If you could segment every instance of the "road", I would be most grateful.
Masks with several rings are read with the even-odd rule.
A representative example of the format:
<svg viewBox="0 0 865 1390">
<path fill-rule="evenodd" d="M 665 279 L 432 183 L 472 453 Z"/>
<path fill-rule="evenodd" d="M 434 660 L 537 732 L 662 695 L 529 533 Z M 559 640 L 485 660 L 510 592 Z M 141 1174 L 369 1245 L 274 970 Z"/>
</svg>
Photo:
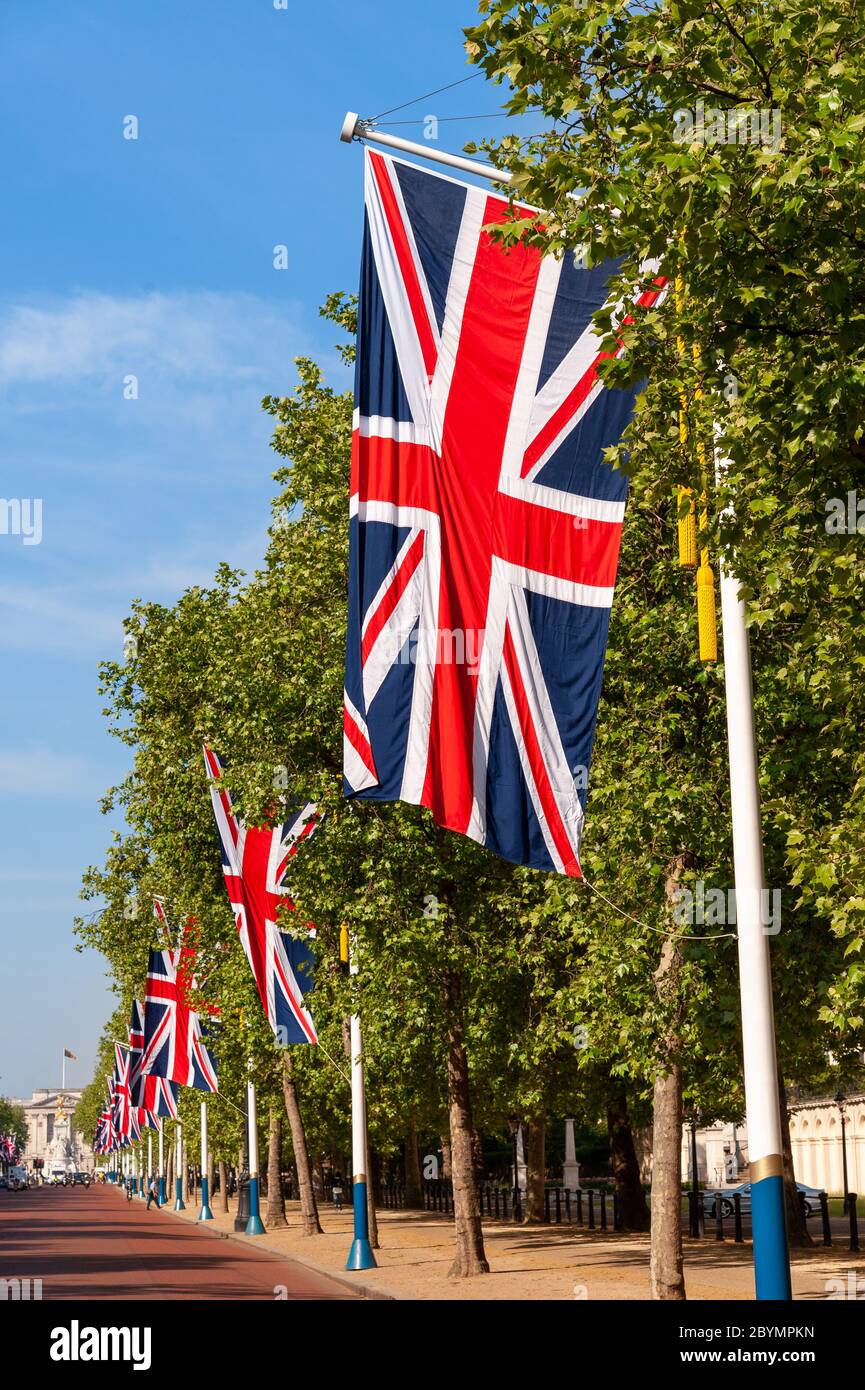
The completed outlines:
<svg viewBox="0 0 865 1390">
<path fill-rule="evenodd" d="M 131 1203 L 112 1188 L 93 1185 L 89 1188 L 39 1187 L 23 1192 L 0 1191 L 0 1279 L 42 1279 L 42 1300 L 152 1300 L 203 1299 L 252 1300 L 331 1300 L 357 1297 L 349 1289 L 298 1264 L 232 1240 L 216 1237 L 189 1223 L 134 1198 Z"/>
</svg>

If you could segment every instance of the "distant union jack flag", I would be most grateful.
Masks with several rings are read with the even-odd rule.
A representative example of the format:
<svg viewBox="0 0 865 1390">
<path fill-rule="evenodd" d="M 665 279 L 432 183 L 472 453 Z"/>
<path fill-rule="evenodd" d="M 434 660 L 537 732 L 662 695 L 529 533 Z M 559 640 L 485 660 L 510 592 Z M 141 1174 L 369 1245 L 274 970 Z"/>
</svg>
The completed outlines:
<svg viewBox="0 0 865 1390">
<path fill-rule="evenodd" d="M 602 451 L 619 439 L 633 412 L 633 393 L 603 389 L 597 370 L 603 356 L 591 317 L 605 302 L 612 265 L 580 270 L 572 255 L 557 261 L 521 244 L 506 252 L 483 228 L 509 218 L 506 200 L 367 149 L 365 230 L 361 274 L 351 488 L 350 585 L 344 728 L 346 794 L 429 806 L 438 824 L 469 836 L 511 861 L 577 876 L 585 797 L 626 496 L 626 478 L 603 462 Z M 664 291 L 660 279 L 637 303 L 650 306 Z"/>
<path fill-rule="evenodd" d="M 205 1041 L 204 1030 L 199 1014 L 190 1006 L 189 992 L 194 986 L 194 947 L 182 944 L 175 950 L 150 950 L 145 999 L 143 1052 L 141 1064 L 142 1073 L 161 1077 L 178 1084 L 212 1092 L 218 1091 L 216 1062 Z"/>
<path fill-rule="evenodd" d="M 312 953 L 306 940 L 283 931 L 278 927 L 279 909 L 293 907 L 282 883 L 289 860 L 301 842 L 313 834 L 316 822 L 316 806 L 309 802 L 300 812 L 272 828 L 247 827 L 235 816 L 229 794 L 214 785 L 224 771 L 218 756 L 205 745 L 204 758 L 220 841 L 225 882 L 242 945 L 255 979 L 262 1006 L 280 1045 L 317 1043 L 317 1032 L 303 996 L 312 988 Z"/>
</svg>

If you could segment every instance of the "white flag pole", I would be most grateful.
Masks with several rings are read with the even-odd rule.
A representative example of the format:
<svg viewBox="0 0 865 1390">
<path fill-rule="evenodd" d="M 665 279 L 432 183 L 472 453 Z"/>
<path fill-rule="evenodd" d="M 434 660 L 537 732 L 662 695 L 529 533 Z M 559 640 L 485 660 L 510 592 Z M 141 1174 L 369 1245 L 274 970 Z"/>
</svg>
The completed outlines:
<svg viewBox="0 0 865 1390">
<path fill-rule="evenodd" d="M 744 608 L 738 597 L 739 583 L 721 567 L 722 617 L 736 891 L 744 1065 L 749 1144 L 755 1277 L 758 1299 L 790 1299 L 791 1290 L 784 1204 L 778 1089 L 769 951 L 761 911 L 764 884 L 750 655 Z M 355 139 L 404 152 L 506 185 L 512 181 L 511 173 L 383 132 L 350 111 L 344 121 L 339 140 L 350 144 Z M 354 1057 L 354 1023 L 352 1019 L 352 1045 Z"/>
<path fill-rule="evenodd" d="M 248 1064 L 248 1141 L 249 1163 L 249 1214 L 245 1232 L 248 1236 L 265 1234 L 265 1229 L 260 1214 L 259 1179 L 259 1161 L 256 1092 L 252 1076 L 252 1064 L 251 1059 Z"/>
<path fill-rule="evenodd" d="M 347 1270 L 360 1271 L 377 1267 L 369 1238 L 369 1224 L 366 1164 L 367 1146 L 367 1128 L 361 1019 L 359 1013 L 353 1013 L 350 1018 L 352 1160 L 353 1239 L 346 1265 Z M 357 975 L 359 969 L 354 949 L 349 947 L 349 971 L 352 976 Z"/>
<path fill-rule="evenodd" d="M 744 602 L 739 597 L 739 580 L 722 561 L 720 565 L 722 632 L 728 741 L 744 1072 L 752 1210 L 753 1251 L 757 1300 L 791 1300 L 792 1294 L 786 1222 L 779 1091 L 768 931 L 768 911 L 763 911 L 765 885 L 750 646 Z M 722 477 L 726 460 L 716 459 L 716 476 Z"/>
<path fill-rule="evenodd" d="M 175 1198 L 174 1211 L 185 1210 L 185 1203 L 183 1199 L 183 1139 L 182 1122 L 178 1119 L 176 1123 L 175 1164 Z"/>
<path fill-rule="evenodd" d="M 199 1221 L 213 1220 L 213 1215 L 209 1202 L 208 1157 L 207 1106 L 206 1100 L 201 1100 L 201 1191 L 202 1195 L 201 1206 L 198 1218 Z"/>
<path fill-rule="evenodd" d="M 159 1177 L 158 1178 L 158 1195 L 157 1204 L 161 1207 L 165 1205 L 167 1200 L 166 1193 L 164 1149 L 164 1119 L 160 1117 L 159 1123 L 158 1156 Z"/>
</svg>

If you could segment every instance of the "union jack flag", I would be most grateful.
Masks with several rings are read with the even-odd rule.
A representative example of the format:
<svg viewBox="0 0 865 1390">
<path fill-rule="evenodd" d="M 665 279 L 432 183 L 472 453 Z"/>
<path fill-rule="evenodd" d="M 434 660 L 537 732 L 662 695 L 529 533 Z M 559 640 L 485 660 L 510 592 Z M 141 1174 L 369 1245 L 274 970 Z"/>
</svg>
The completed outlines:
<svg viewBox="0 0 865 1390">
<path fill-rule="evenodd" d="M 194 972 L 195 947 L 186 936 L 177 950 L 150 950 L 145 999 L 143 1050 L 141 1068 L 142 1074 L 159 1076 L 177 1084 L 212 1092 L 218 1091 L 216 1060 L 205 1042 L 205 1028 L 198 1013 L 190 1006 L 189 991 L 195 987 Z"/>
<path fill-rule="evenodd" d="M 111 1085 L 113 1100 L 114 1124 L 120 1137 L 130 1137 L 134 1130 L 130 1088 L 130 1051 L 119 1043 L 115 1043 L 115 1065 Z"/>
<path fill-rule="evenodd" d="M 626 477 L 603 461 L 603 451 L 618 440 L 633 414 L 633 392 L 604 389 L 597 370 L 604 356 L 591 317 L 607 300 L 612 264 L 588 270 L 520 244 L 506 251 L 485 229 L 512 216 L 503 198 L 367 149 L 350 510 L 350 586 L 344 722 L 344 769 L 347 795 L 428 806 L 439 825 L 469 836 L 511 861 L 580 877 L 579 848 L 626 494 Z M 664 292 L 661 278 L 637 303 L 649 306 Z"/>
<path fill-rule="evenodd" d="M 309 802 L 299 813 L 271 828 L 247 827 L 235 816 L 229 792 L 216 788 L 224 769 L 217 755 L 205 745 L 204 759 L 219 836 L 226 887 L 244 951 L 254 976 L 262 1006 L 279 1044 L 317 1043 L 317 1032 L 303 996 L 312 988 L 312 953 L 307 940 L 279 930 L 279 907 L 291 909 L 293 905 L 283 885 L 287 864 L 301 842 L 313 834 L 316 823 L 316 806 Z"/>
<path fill-rule="evenodd" d="M 129 1046 L 130 1096 L 141 1126 L 159 1130 L 161 1116 L 177 1117 L 177 1085 L 163 1077 L 143 1074 L 142 1063 L 144 1040 L 144 1021 L 140 1002 L 133 999 L 128 1030 Z"/>
</svg>

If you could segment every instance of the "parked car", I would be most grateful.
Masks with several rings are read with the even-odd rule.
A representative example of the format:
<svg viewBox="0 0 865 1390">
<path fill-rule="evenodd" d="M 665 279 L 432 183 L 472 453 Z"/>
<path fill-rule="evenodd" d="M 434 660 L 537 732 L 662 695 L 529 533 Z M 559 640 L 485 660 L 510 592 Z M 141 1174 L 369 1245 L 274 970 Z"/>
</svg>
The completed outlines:
<svg viewBox="0 0 865 1390">
<path fill-rule="evenodd" d="M 717 1204 L 720 1196 L 722 1218 L 732 1217 L 734 1213 L 734 1196 L 737 1192 L 740 1196 L 740 1208 L 743 1215 L 750 1215 L 752 1207 L 751 1184 L 746 1183 L 734 1188 L 719 1191 L 706 1190 L 703 1195 L 704 1211 L 707 1217 L 717 1219 Z M 820 1211 L 820 1189 L 797 1182 L 797 1189 L 804 1197 L 804 1210 L 806 1218 Z"/>
<path fill-rule="evenodd" d="M 68 1176 L 72 1185 L 79 1185 L 89 1187 L 91 1179 L 89 1172 L 77 1171 Z"/>
</svg>

